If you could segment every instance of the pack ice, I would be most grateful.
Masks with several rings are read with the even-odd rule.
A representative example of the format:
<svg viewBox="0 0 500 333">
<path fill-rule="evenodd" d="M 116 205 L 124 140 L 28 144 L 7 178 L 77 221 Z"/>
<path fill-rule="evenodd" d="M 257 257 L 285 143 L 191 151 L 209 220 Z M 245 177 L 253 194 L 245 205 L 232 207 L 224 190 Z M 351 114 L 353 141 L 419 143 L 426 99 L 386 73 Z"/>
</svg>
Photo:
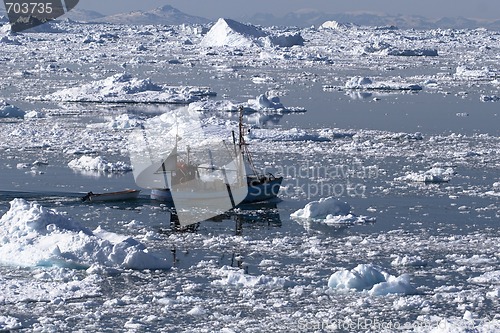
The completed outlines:
<svg viewBox="0 0 500 333">
<path fill-rule="evenodd" d="M 42 100 L 66 102 L 88 102 L 121 103 L 154 103 L 177 104 L 187 104 L 198 100 L 205 96 L 212 96 L 214 95 L 209 88 L 193 87 L 174 87 L 166 85 L 159 85 L 154 83 L 149 79 L 137 79 L 126 73 L 120 73 L 102 80 L 96 81 L 76 87 L 61 90 L 39 98 Z"/>
<path fill-rule="evenodd" d="M 10 204 L 10 209 L 0 220 L 0 262 L 7 265 L 28 267 L 33 266 L 55 266 L 82 269 L 101 266 L 110 268 L 125 269 L 168 269 L 169 265 L 162 259 L 148 252 L 144 245 L 132 238 L 105 232 L 99 228 L 93 232 L 60 212 L 45 208 L 34 202 L 28 202 L 22 199 L 14 199 Z"/>
</svg>

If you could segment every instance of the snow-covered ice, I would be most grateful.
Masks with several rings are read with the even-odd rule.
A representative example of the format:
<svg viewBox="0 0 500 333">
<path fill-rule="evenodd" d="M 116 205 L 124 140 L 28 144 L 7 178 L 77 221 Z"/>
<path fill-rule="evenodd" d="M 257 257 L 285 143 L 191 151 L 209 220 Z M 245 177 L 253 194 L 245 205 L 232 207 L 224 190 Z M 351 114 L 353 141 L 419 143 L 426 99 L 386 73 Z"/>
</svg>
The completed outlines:
<svg viewBox="0 0 500 333">
<path fill-rule="evenodd" d="M 383 81 L 375 82 L 371 79 L 366 77 L 353 77 L 348 81 L 346 82 L 345 87 L 346 89 L 367 90 L 377 90 L 388 91 L 399 90 L 405 91 L 407 90 L 412 91 L 416 91 L 423 90 L 421 86 L 417 84 L 409 84 L 397 82 L 389 82 Z"/>
<path fill-rule="evenodd" d="M 71 169 L 87 171 L 93 171 L 107 173 L 120 173 L 132 171 L 132 167 L 128 164 L 120 161 L 116 162 L 109 162 L 101 156 L 81 156 L 80 158 L 74 159 L 69 162 L 68 165 Z"/>
<path fill-rule="evenodd" d="M 371 264 L 361 264 L 350 270 L 340 270 L 332 274 L 328 282 L 329 287 L 336 290 L 348 290 L 352 289 L 358 291 L 366 291 L 371 295 L 404 294 L 412 294 L 416 293 L 416 289 L 410 284 L 410 277 L 405 274 L 397 277 L 390 274 L 382 269 Z"/>
<path fill-rule="evenodd" d="M 166 85 L 159 85 L 154 83 L 149 79 L 136 79 L 129 74 L 123 73 L 114 75 L 103 80 L 97 81 L 77 87 L 64 89 L 40 98 L 44 100 L 66 102 L 87 102 L 110 103 L 152 103 L 185 104 L 198 100 L 204 96 L 214 95 L 208 88 L 192 87 L 174 87 Z"/>
<path fill-rule="evenodd" d="M 316 221 L 328 224 L 357 223 L 370 222 L 374 221 L 374 218 L 363 216 L 357 216 L 352 214 L 350 205 L 346 202 L 340 201 L 338 198 L 332 197 L 322 198 L 318 201 L 309 202 L 303 209 L 300 209 L 291 214 L 290 217 L 297 220 L 307 220 Z"/>
<path fill-rule="evenodd" d="M 132 238 L 104 232 L 100 229 L 93 232 L 75 220 L 69 218 L 66 214 L 45 208 L 34 202 L 28 202 L 22 199 L 14 199 L 10 204 L 10 210 L 0 218 L 0 261 L 11 266 L 51 266 L 86 269 L 92 266 L 100 266 L 112 268 L 133 269 L 165 269 L 170 268 L 166 261 L 149 252 L 144 245 Z"/>
<path fill-rule="evenodd" d="M 283 33 L 277 34 L 268 32 L 255 26 L 249 24 L 245 24 L 226 18 L 220 18 L 212 27 L 202 40 L 200 45 L 206 47 L 219 47 L 223 46 L 238 47 L 258 47 L 263 46 L 272 47 L 276 46 L 281 47 L 290 47 L 296 45 L 303 45 L 304 40 L 299 33 Z"/>
<path fill-rule="evenodd" d="M 25 116 L 25 112 L 19 108 L 10 104 L 3 100 L 0 100 L 0 118 L 22 118 Z"/>
</svg>

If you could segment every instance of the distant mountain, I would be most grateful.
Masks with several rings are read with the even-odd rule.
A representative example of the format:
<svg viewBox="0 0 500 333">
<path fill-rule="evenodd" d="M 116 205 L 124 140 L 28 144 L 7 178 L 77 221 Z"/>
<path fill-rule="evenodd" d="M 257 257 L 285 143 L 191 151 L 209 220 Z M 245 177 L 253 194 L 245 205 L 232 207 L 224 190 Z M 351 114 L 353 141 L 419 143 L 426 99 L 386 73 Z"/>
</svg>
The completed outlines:
<svg viewBox="0 0 500 333">
<path fill-rule="evenodd" d="M 95 11 L 76 8 L 70 11 L 63 16 L 62 19 L 67 18 L 74 21 L 81 22 L 95 22 L 104 17 L 106 16 L 102 14 Z"/>
<path fill-rule="evenodd" d="M 413 15 L 409 16 L 403 15 L 380 15 L 369 13 L 340 13 L 330 14 L 320 11 L 308 9 L 292 12 L 280 17 L 265 13 L 259 13 L 252 16 L 244 17 L 240 19 L 242 21 L 265 26 L 270 26 L 274 25 L 281 26 L 296 26 L 300 27 L 319 26 L 326 21 L 336 21 L 342 23 L 350 23 L 363 26 L 395 26 L 404 29 L 408 29 L 412 28 L 419 29 L 448 28 L 453 29 L 471 29 L 483 27 L 498 31 L 500 27 L 500 21 L 490 22 L 481 20 L 469 19 L 461 17 L 453 18 L 448 17 L 435 20 L 420 16 Z"/>
<path fill-rule="evenodd" d="M 100 18 L 97 20 L 100 22 L 113 23 L 118 24 L 153 25 L 157 24 L 166 25 L 193 24 L 204 24 L 210 22 L 208 19 L 201 17 L 189 15 L 169 5 L 167 5 L 148 11 L 136 11 L 128 13 L 117 14 Z"/>
</svg>

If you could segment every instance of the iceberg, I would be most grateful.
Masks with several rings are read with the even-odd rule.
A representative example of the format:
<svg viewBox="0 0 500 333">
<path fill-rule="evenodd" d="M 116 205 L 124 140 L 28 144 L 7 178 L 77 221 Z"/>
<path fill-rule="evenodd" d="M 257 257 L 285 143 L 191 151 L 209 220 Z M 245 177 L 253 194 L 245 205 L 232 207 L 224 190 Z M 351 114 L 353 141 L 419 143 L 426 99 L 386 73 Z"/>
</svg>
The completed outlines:
<svg viewBox="0 0 500 333">
<path fill-rule="evenodd" d="M 410 277 L 406 274 L 396 277 L 386 272 L 379 267 L 371 264 L 361 264 L 351 270 L 341 269 L 330 276 L 328 283 L 328 287 L 337 290 L 347 290 L 364 291 L 371 295 L 375 295 L 379 296 L 391 294 L 396 294 L 411 295 L 416 293 L 416 289 L 410 284 Z"/>
<path fill-rule="evenodd" d="M 334 197 L 330 197 L 326 198 L 322 198 L 318 201 L 313 201 L 309 203 L 303 208 L 296 211 L 290 215 L 291 218 L 300 221 L 311 221 L 320 222 L 328 224 L 347 224 L 371 222 L 375 220 L 374 218 L 365 216 L 357 216 L 351 213 L 351 207 L 347 202 L 343 202 Z"/>
<path fill-rule="evenodd" d="M 0 100 L 0 118 L 22 118 L 25 116 L 25 112 L 17 107 L 10 104 L 3 100 Z"/>
<path fill-rule="evenodd" d="M 222 46 L 247 48 L 254 47 L 272 47 L 276 46 L 281 47 L 290 47 L 296 45 L 303 45 L 304 41 L 300 33 L 290 33 L 276 34 L 270 33 L 250 24 L 245 24 L 226 18 L 220 18 L 204 37 L 199 45 L 206 47 L 222 47 Z"/>
</svg>

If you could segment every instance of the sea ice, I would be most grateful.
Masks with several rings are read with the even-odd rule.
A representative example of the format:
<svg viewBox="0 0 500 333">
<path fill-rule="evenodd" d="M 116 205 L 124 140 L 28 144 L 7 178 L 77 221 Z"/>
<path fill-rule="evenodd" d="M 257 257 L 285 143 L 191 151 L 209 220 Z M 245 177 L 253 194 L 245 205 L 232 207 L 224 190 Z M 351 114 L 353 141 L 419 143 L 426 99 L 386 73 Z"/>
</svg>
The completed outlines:
<svg viewBox="0 0 500 333">
<path fill-rule="evenodd" d="M 214 94 L 209 88 L 195 87 L 174 87 L 166 85 L 159 85 L 154 83 L 149 79 L 139 79 L 132 77 L 130 74 L 122 73 L 111 76 L 105 79 L 80 86 L 61 90 L 40 98 L 42 100 L 69 102 L 86 102 L 109 103 L 153 103 L 186 104 L 198 100 L 204 96 L 213 96 Z"/>
<path fill-rule="evenodd" d="M 60 212 L 45 208 L 34 202 L 28 202 L 22 199 L 14 199 L 10 204 L 10 209 L 0 218 L 0 261 L 4 264 L 16 266 L 56 266 L 80 269 L 95 266 L 128 269 L 168 269 L 169 265 L 163 260 L 150 253 L 144 245 L 132 238 L 104 232 L 100 229 L 95 233 Z"/>
<path fill-rule="evenodd" d="M 489 68 L 485 67 L 481 69 L 473 69 L 467 66 L 457 66 L 455 76 L 467 79 L 484 79 L 493 76 L 492 73 Z"/>
<path fill-rule="evenodd" d="M 5 331 L 15 330 L 23 328 L 22 327 L 22 325 L 19 319 L 12 317 L 8 316 L 0 315 L 0 331 L 4 332 Z"/>
<path fill-rule="evenodd" d="M 10 104 L 3 100 L 0 100 L 0 118 L 22 118 L 25 116 L 25 112 L 17 107 Z"/>
<path fill-rule="evenodd" d="M 217 285 L 226 285 L 239 287 L 244 288 L 255 288 L 259 287 L 270 288 L 283 288 L 289 285 L 289 281 L 284 278 L 268 276 L 264 275 L 254 276 L 246 274 L 241 270 L 235 270 L 229 267 L 224 266 L 217 273 L 224 276 L 222 279 L 213 281 L 212 284 Z"/>
<path fill-rule="evenodd" d="M 205 112 L 216 111 L 227 111 L 234 112 L 238 111 L 238 106 L 243 106 L 245 113 L 262 112 L 290 113 L 293 112 L 306 112 L 305 108 L 297 107 L 285 107 L 281 102 L 279 96 L 271 96 L 267 94 L 262 94 L 254 98 L 250 99 L 246 102 L 239 103 L 234 101 L 222 100 L 217 101 L 209 100 L 194 102 L 189 104 L 189 110 L 194 111 L 201 111 Z"/>
<path fill-rule="evenodd" d="M 481 95 L 480 98 L 481 101 L 484 102 L 495 102 L 500 101 L 500 96 L 494 95 L 489 95 L 491 96 L 485 95 Z"/>
<path fill-rule="evenodd" d="M 80 158 L 72 160 L 67 165 L 72 169 L 88 171 L 93 171 L 109 173 L 120 173 L 132 171 L 132 167 L 124 162 L 119 161 L 114 163 L 108 161 L 100 156 L 93 157 L 91 156 L 81 156 Z"/>
<path fill-rule="evenodd" d="M 270 33 L 252 25 L 241 23 L 230 19 L 220 18 L 212 27 L 202 40 L 200 45 L 206 47 L 219 47 L 223 46 L 236 47 L 248 47 L 246 48 L 264 46 L 271 47 L 275 46 L 284 47 L 290 47 L 296 45 L 303 45 L 304 41 L 299 33 L 288 33 L 276 34 Z"/>
<path fill-rule="evenodd" d="M 422 182 L 427 183 L 437 183 L 450 182 L 451 178 L 455 173 L 453 168 L 445 168 L 435 167 L 423 172 L 414 173 L 416 172 L 411 172 L 404 176 L 395 178 L 394 180 L 397 181 Z"/>
<path fill-rule="evenodd" d="M 404 90 L 415 91 L 422 90 L 422 86 L 415 84 L 410 84 L 398 82 L 384 81 L 378 82 L 374 82 L 371 78 L 355 76 L 345 83 L 345 89 L 364 90 L 381 90 L 385 91 L 400 90 L 406 91 Z"/>
<path fill-rule="evenodd" d="M 380 268 L 371 264 L 361 264 L 351 270 L 344 269 L 336 272 L 329 277 L 328 285 L 330 288 L 338 290 L 347 290 L 366 291 L 371 295 L 403 294 L 408 295 L 416 293 L 416 289 L 410 284 L 410 277 L 406 273 L 398 277 L 391 275 Z"/>
<path fill-rule="evenodd" d="M 313 201 L 309 203 L 302 209 L 300 209 L 291 214 L 290 217 L 298 221 L 304 220 L 315 221 L 330 224 L 342 224 L 349 223 L 347 224 L 370 222 L 374 221 L 374 218 L 363 216 L 357 216 L 351 213 L 351 207 L 348 203 L 340 201 L 340 200 L 334 197 L 329 197 L 327 198 L 322 198 L 318 201 Z"/>
</svg>

